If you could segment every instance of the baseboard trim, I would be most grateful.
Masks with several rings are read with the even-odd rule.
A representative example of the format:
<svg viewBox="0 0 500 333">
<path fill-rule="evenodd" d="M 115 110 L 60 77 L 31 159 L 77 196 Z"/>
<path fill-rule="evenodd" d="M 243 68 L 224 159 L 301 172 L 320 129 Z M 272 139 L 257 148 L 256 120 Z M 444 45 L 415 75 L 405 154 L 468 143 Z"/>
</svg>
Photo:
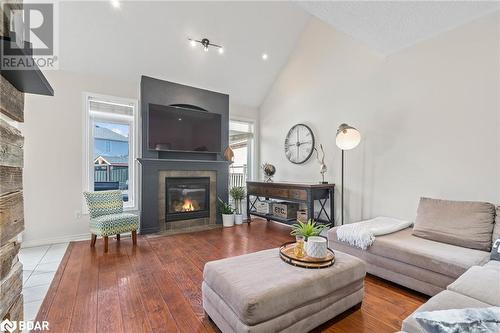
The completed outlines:
<svg viewBox="0 0 500 333">
<path fill-rule="evenodd" d="M 53 244 L 71 242 L 69 241 L 74 241 L 89 240 L 90 238 L 90 231 L 89 233 L 72 235 L 63 236 L 32 240 L 22 240 L 21 245 L 22 248 L 24 248 L 40 246 Z"/>
</svg>

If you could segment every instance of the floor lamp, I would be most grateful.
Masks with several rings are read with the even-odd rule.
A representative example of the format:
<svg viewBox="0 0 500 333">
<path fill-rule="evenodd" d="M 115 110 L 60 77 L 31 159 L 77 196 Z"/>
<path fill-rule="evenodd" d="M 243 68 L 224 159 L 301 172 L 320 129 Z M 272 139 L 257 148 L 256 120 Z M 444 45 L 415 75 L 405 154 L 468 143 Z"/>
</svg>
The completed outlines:
<svg viewBox="0 0 500 333">
<path fill-rule="evenodd" d="M 342 150 L 341 165 L 341 183 L 342 181 L 341 190 L 341 225 L 345 224 L 344 223 L 344 151 L 352 149 L 356 147 L 360 143 L 361 137 L 360 132 L 356 129 L 344 123 L 339 126 L 336 135 L 336 145 Z"/>
</svg>

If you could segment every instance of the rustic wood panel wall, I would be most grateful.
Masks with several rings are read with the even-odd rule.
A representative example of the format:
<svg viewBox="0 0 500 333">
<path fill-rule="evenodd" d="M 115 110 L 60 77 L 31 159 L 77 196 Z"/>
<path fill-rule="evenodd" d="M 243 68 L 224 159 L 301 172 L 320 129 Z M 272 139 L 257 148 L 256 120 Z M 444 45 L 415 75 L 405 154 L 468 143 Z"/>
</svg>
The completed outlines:
<svg viewBox="0 0 500 333">
<path fill-rule="evenodd" d="M 22 184 L 23 150 L 24 139 L 20 131 L 15 128 L 16 122 L 24 122 L 24 94 L 17 89 L 0 74 L 0 113 L 5 120 L 0 118 L 0 321 L 7 319 L 15 321 L 23 320 L 22 271 L 22 265 L 18 258 L 19 247 L 18 236 L 24 229 L 24 216 Z M 6 15 L 2 12 L 0 7 L 0 35 L 5 36 L 9 26 Z M 0 4 L 7 2 L 2 0 Z"/>
<path fill-rule="evenodd" d="M 19 91 L 9 82 L 2 77 L 2 80 L 0 80 L 0 89 L 1 93 L 0 98 L 0 112 L 8 116 L 12 119 L 20 122 L 24 122 L 24 98 L 23 93 Z"/>
</svg>

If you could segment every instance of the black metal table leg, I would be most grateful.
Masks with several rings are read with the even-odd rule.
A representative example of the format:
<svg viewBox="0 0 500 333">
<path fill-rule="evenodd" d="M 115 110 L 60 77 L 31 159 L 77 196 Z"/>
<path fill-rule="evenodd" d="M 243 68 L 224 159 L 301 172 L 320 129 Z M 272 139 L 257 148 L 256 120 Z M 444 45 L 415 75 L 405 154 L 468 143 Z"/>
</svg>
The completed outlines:
<svg viewBox="0 0 500 333">
<path fill-rule="evenodd" d="M 330 207 L 330 217 L 331 227 L 334 227 L 335 225 L 335 212 L 334 193 L 334 189 L 330 189 L 329 191 Z"/>
<path fill-rule="evenodd" d="M 250 208 L 250 196 L 247 191 L 246 199 L 246 203 L 247 215 L 248 223 L 251 223 Z"/>
<path fill-rule="evenodd" d="M 314 214 L 314 200 L 310 191 L 308 191 L 307 196 L 308 197 L 307 204 L 307 216 L 308 220 L 313 220 L 315 219 Z"/>
</svg>

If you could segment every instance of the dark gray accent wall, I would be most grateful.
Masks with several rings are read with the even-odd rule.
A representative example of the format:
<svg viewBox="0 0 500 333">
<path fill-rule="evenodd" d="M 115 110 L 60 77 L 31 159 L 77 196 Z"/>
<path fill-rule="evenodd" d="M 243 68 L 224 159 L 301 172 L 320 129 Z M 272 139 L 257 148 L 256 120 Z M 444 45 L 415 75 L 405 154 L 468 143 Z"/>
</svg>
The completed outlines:
<svg viewBox="0 0 500 333">
<path fill-rule="evenodd" d="M 229 95 L 179 84 L 149 77 L 142 75 L 140 87 L 141 117 L 140 121 L 142 132 L 141 138 L 142 156 L 138 159 L 141 165 L 141 191 L 140 195 L 141 225 L 140 231 L 142 234 L 158 232 L 160 230 L 158 209 L 158 172 L 164 170 L 188 170 L 215 171 L 217 175 L 217 196 L 226 201 L 228 200 L 228 189 L 229 163 L 223 159 L 222 153 L 229 143 Z M 147 124 L 149 103 L 169 106 L 177 104 L 190 105 L 215 113 L 221 114 L 221 154 L 183 152 L 161 152 L 148 149 L 148 131 Z M 221 218 L 217 213 L 217 223 L 222 223 Z"/>
<path fill-rule="evenodd" d="M 177 104 L 192 105 L 203 109 L 209 112 L 221 114 L 221 153 L 222 153 L 229 143 L 229 95 L 202 89 L 144 76 L 142 75 L 140 93 L 141 105 L 142 153 L 142 158 L 154 158 L 195 159 L 201 159 L 222 160 L 222 154 L 193 153 L 177 153 L 152 151 L 148 149 L 148 132 L 147 124 L 149 104 L 156 104 L 168 106 Z"/>
</svg>

